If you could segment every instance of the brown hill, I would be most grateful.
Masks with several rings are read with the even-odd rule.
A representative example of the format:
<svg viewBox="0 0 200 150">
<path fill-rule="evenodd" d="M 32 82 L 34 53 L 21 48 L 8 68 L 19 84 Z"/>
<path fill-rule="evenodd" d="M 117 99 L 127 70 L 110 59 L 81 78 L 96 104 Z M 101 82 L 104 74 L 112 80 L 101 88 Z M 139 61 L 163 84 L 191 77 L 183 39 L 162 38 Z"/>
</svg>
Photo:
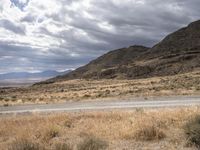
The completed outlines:
<svg viewBox="0 0 200 150">
<path fill-rule="evenodd" d="M 144 73 L 144 77 L 149 76 L 156 76 L 173 75 L 175 74 L 188 72 L 200 69 L 200 21 L 197 21 L 190 24 L 186 27 L 179 30 L 169 35 L 159 43 L 153 47 L 143 55 L 135 61 L 135 65 L 140 66 L 145 68 L 149 68 L 150 72 Z M 139 77 L 143 77 L 143 76 L 139 76 Z M 135 77 L 135 75 L 132 76 Z"/>
<path fill-rule="evenodd" d="M 197 21 L 190 24 L 186 27 L 179 30 L 169 35 L 159 43 L 152 48 L 148 48 L 141 46 L 132 46 L 128 48 L 123 48 L 118 50 L 112 51 L 92 61 L 88 64 L 73 71 L 63 76 L 57 77 L 48 81 L 62 80 L 86 78 L 86 79 L 117 78 L 124 78 L 128 79 L 137 78 L 143 78 L 157 76 L 173 75 L 175 74 L 188 72 L 200 69 L 200 21 Z"/>
<path fill-rule="evenodd" d="M 190 24 L 186 27 L 179 30 L 169 35 L 165 38 L 163 40 L 148 51 L 148 55 L 143 55 L 147 57 L 144 58 L 150 58 L 162 56 L 167 55 L 184 53 L 189 51 L 193 51 L 197 52 L 200 47 L 200 20 Z"/>
<path fill-rule="evenodd" d="M 50 81 L 68 79 L 74 79 L 79 78 L 77 79 L 84 78 L 90 78 L 94 79 L 103 78 L 114 78 L 118 77 L 119 78 L 123 78 L 123 77 L 122 73 L 125 71 L 121 70 L 121 71 L 119 70 L 125 67 L 123 66 L 130 67 L 128 66 L 133 64 L 135 58 L 141 55 L 146 52 L 149 48 L 135 45 L 136 46 L 131 46 L 128 48 L 123 48 L 116 50 L 111 51 L 90 62 L 90 63 L 71 72 L 63 76 L 60 76 L 50 80 L 48 80 L 48 82 Z"/>
</svg>

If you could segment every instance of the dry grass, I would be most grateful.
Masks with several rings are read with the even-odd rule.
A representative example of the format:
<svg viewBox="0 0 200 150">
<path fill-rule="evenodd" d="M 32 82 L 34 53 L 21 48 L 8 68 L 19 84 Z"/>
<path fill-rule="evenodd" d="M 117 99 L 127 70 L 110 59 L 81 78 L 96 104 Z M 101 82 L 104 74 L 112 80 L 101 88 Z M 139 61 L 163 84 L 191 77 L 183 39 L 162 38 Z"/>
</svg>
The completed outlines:
<svg viewBox="0 0 200 150">
<path fill-rule="evenodd" d="M 200 108 L 196 107 L 191 107 L 189 108 L 157 109 L 121 111 L 101 112 L 70 113 L 54 114 L 45 115 L 35 114 L 28 116 L 20 116 L 0 117 L 0 149 L 4 150 L 8 149 L 9 145 L 12 145 L 21 139 L 27 139 L 31 143 L 37 143 L 47 149 L 55 149 L 56 145 L 60 144 L 59 148 L 62 149 L 62 145 L 76 150 L 80 144 L 86 146 L 90 145 L 98 147 L 107 143 L 110 146 L 106 149 L 115 149 L 119 150 L 124 149 L 141 149 L 146 147 L 149 149 L 195 149 L 195 147 L 186 147 L 188 137 L 185 133 L 184 128 L 189 120 L 200 113 Z M 85 141 L 85 139 L 99 139 L 96 141 Z M 106 141 L 104 144 L 102 144 L 102 141 Z"/>
<path fill-rule="evenodd" d="M 37 143 L 34 143 L 34 142 L 24 138 L 20 138 L 22 139 L 17 139 L 12 143 L 8 147 L 9 150 L 40 150 L 44 149 Z"/>
<path fill-rule="evenodd" d="M 200 116 L 198 115 L 196 116 L 195 116 L 191 119 L 189 120 L 184 129 L 185 129 L 185 133 L 186 133 L 188 137 L 188 141 L 189 143 L 187 144 L 195 144 L 199 149 L 200 147 Z"/>
<path fill-rule="evenodd" d="M 80 150 L 105 150 L 108 146 L 107 142 L 102 140 L 95 137 L 88 137 L 84 140 L 79 144 L 78 143 L 77 149 Z"/>
<path fill-rule="evenodd" d="M 194 72 L 192 73 L 188 73 L 174 76 L 160 77 L 150 78 L 146 79 L 130 80 L 73 80 L 44 85 L 40 85 L 32 87 L 22 88 L 0 89 L 0 105 L 5 105 L 5 106 L 13 104 L 26 103 L 53 103 L 69 101 L 95 100 L 101 100 L 121 98 L 138 97 L 161 96 L 178 95 L 176 94 L 183 95 L 200 95 L 200 72 Z"/>
<path fill-rule="evenodd" d="M 52 139 L 59 136 L 60 132 L 59 127 L 53 126 L 49 126 L 45 131 L 43 135 L 43 139 L 46 143 L 47 142 Z"/>
<path fill-rule="evenodd" d="M 159 121 L 161 120 L 154 120 L 154 118 L 150 117 L 140 117 L 142 118 L 138 119 L 135 125 L 135 129 L 136 129 L 134 134 L 134 138 L 137 140 L 147 141 L 156 140 L 160 140 L 166 137 L 166 135 L 163 130 L 163 128 L 165 129 L 167 128 L 162 126 L 166 126 Z"/>
<path fill-rule="evenodd" d="M 72 146 L 70 144 L 64 143 L 56 143 L 54 148 L 52 149 L 59 150 L 73 150 Z"/>
</svg>

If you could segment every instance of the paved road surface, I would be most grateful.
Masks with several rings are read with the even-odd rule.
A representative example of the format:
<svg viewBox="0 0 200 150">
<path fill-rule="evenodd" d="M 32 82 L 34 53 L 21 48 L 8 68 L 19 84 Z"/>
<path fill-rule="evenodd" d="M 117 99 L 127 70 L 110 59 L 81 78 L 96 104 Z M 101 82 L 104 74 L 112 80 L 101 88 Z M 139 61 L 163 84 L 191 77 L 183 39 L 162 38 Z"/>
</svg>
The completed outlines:
<svg viewBox="0 0 200 150">
<path fill-rule="evenodd" d="M 87 102 L 72 102 L 60 104 L 40 104 L 28 105 L 10 106 L 6 107 L 0 106 L 0 114 L 13 114 L 11 113 L 17 114 L 21 113 L 38 112 L 71 112 L 88 111 L 103 110 L 120 109 L 124 109 L 145 108 L 172 107 L 187 106 L 196 105 L 200 105 L 200 95 L 199 97 L 195 96 L 191 97 L 171 97 L 153 98 L 146 100 L 139 98 L 141 99 L 114 101 L 107 101 Z"/>
</svg>

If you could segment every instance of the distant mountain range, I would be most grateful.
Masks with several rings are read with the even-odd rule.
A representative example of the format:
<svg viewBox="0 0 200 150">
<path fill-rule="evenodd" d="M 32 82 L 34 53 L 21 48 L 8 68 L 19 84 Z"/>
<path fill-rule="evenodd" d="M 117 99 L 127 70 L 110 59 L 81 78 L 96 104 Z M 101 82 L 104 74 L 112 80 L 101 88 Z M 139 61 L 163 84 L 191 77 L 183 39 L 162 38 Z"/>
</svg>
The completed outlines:
<svg viewBox="0 0 200 150">
<path fill-rule="evenodd" d="M 53 82 L 74 79 L 129 79 L 145 78 L 149 77 L 174 75 L 176 74 L 189 72 L 197 70 L 200 70 L 200 20 L 187 25 L 188 26 L 181 29 L 169 35 L 160 42 L 151 48 L 149 48 L 142 46 L 133 46 L 112 51 L 92 61 L 88 64 L 73 71 L 64 75 L 45 81 L 48 82 Z"/>
<path fill-rule="evenodd" d="M 37 80 L 38 79 L 40 80 L 50 78 L 57 76 L 66 74 L 70 72 L 70 70 L 62 72 L 60 72 L 52 70 L 48 70 L 46 71 L 34 73 L 24 72 L 14 72 L 2 74 L 0 74 L 0 80 L 26 80 L 33 79 Z"/>
</svg>

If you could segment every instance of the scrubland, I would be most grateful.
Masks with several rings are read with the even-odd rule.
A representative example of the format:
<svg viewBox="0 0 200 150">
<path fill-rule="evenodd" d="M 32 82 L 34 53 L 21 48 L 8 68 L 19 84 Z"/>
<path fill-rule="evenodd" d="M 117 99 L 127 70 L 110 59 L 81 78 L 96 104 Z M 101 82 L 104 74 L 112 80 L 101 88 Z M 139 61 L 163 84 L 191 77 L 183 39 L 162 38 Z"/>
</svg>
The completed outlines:
<svg viewBox="0 0 200 150">
<path fill-rule="evenodd" d="M 199 149 L 200 143 L 200 107 L 193 107 L 171 108 L 145 109 L 124 110 L 85 112 L 58 113 L 42 114 L 34 113 L 30 115 L 16 115 L 0 116 L 0 150 L 148 150 L 168 150 L 179 149 L 192 150 Z M 29 87 L 17 88 L 0 88 L 0 104 L 5 106 L 18 104 L 31 103 L 61 103 L 67 101 L 91 101 L 117 99 L 129 99 L 140 97 L 147 98 L 153 96 L 191 95 L 200 95 L 200 72 L 193 72 L 173 76 L 157 77 L 144 79 L 126 80 L 118 80 L 114 79 L 104 80 L 73 80 L 37 85 Z"/>
<path fill-rule="evenodd" d="M 81 150 L 102 150 L 106 149 L 113 150 L 136 150 L 154 150 L 159 149 L 168 150 L 179 149 L 196 150 L 200 144 L 200 117 L 198 116 L 200 112 L 200 107 L 194 107 L 151 109 L 139 109 L 123 111 L 118 110 L 106 112 L 93 112 L 71 113 L 43 114 L 33 114 L 26 116 L 15 115 L 6 117 L 2 116 L 0 119 L 0 149 L 5 150 Z"/>
<path fill-rule="evenodd" d="M 181 74 L 173 76 L 157 77 L 144 79 L 124 80 L 111 79 L 107 80 L 71 80 L 59 82 L 48 84 L 43 84 L 29 87 L 19 88 L 0 88 L 0 105 L 8 105 L 28 103 L 54 103 L 70 101 L 81 101 L 88 100 L 86 101 L 95 100 L 102 100 L 124 98 L 142 97 L 159 96 L 185 95 L 200 95 L 200 72 L 193 72 L 191 73 Z"/>
</svg>

